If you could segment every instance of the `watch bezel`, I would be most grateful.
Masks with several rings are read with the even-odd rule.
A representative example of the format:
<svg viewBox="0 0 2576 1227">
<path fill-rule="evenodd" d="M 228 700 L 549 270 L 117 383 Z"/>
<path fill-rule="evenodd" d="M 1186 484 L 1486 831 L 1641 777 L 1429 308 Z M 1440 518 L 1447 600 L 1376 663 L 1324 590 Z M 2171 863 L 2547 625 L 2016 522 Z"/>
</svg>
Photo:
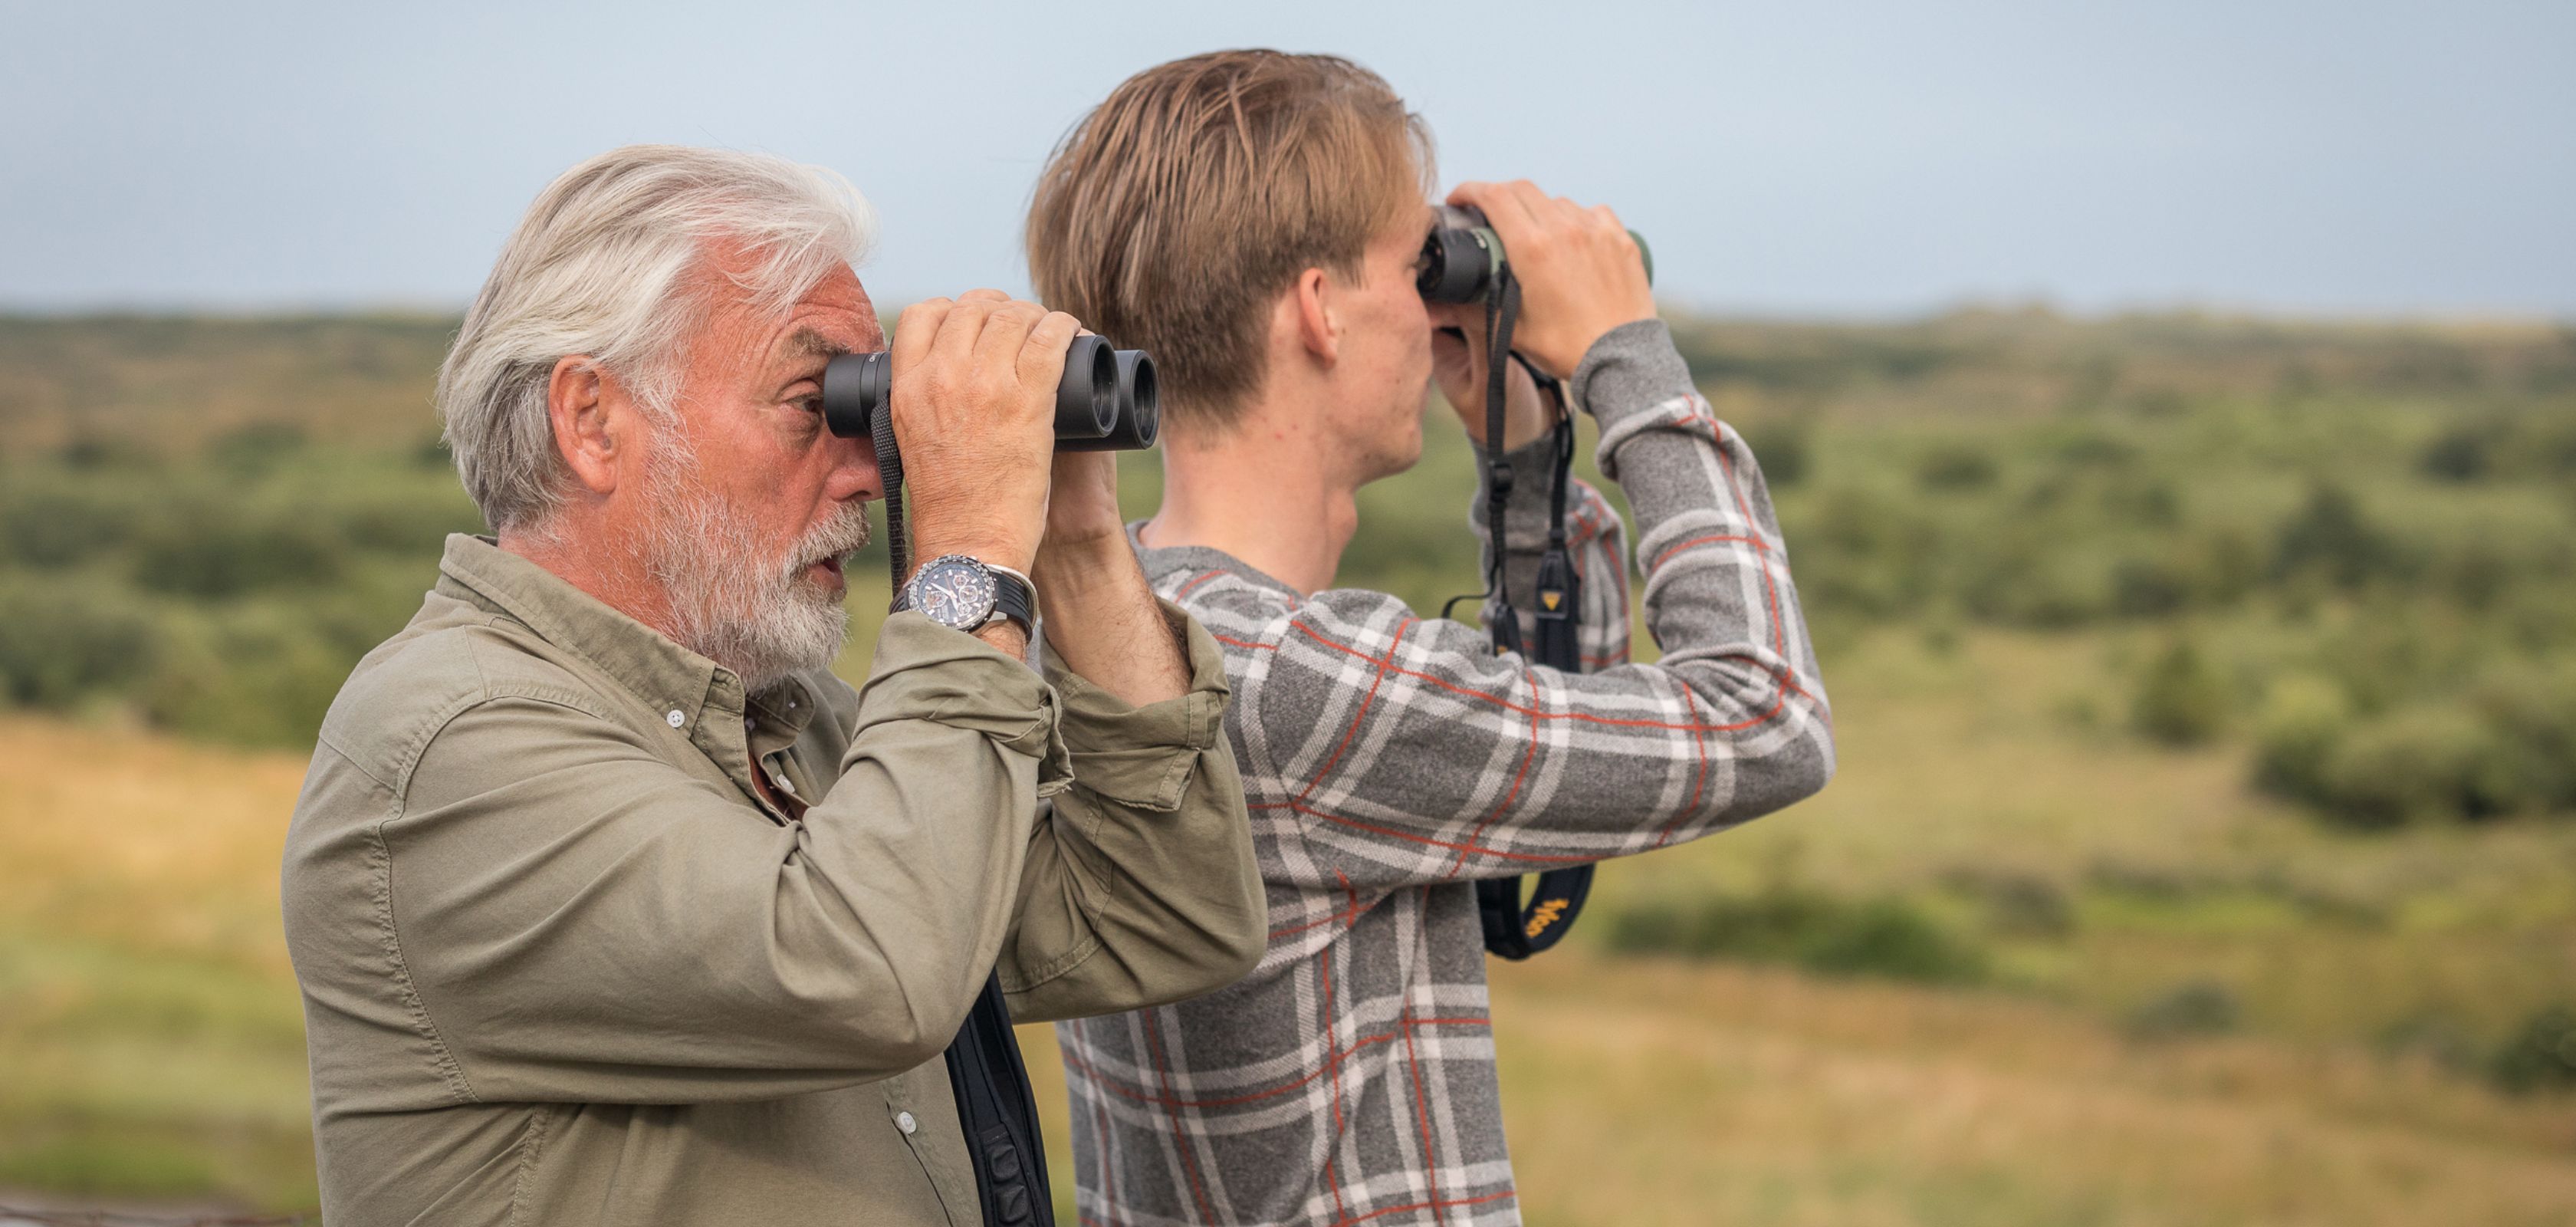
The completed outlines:
<svg viewBox="0 0 2576 1227">
<path fill-rule="evenodd" d="M 922 565 L 905 585 L 901 607 L 920 612 L 938 624 L 962 631 L 972 631 L 990 623 L 999 609 L 999 584 L 992 567 L 969 555 L 943 555 Z M 971 620 L 956 620 L 932 611 L 923 604 L 921 597 L 925 582 L 944 572 L 955 572 L 971 577 L 976 590 L 974 603 L 966 607 L 974 611 Z"/>
</svg>

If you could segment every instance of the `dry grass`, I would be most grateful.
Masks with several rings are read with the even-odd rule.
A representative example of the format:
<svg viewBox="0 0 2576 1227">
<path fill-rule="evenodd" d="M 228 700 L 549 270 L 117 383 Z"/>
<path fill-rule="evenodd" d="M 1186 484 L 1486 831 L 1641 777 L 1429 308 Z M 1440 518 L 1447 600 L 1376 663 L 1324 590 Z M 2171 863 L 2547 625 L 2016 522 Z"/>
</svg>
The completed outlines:
<svg viewBox="0 0 2576 1227">
<path fill-rule="evenodd" d="M 2127 1040 L 2079 986 L 2066 1000 L 1842 983 L 1723 966 L 1614 962 L 1578 948 L 1496 974 L 1506 1101 L 1527 1208 L 1537 1227 L 1598 1223 L 1869 1224 L 2576 1223 L 2576 1103 L 2502 1098 L 2465 1079 L 2339 1041 L 2243 1038 L 2145 1044 Z M 284 822 L 304 766 L 300 756 L 219 751 L 122 729 L 0 717 L 0 1086 L 0 1184 L 296 1208 L 312 1201 L 300 1021 L 277 927 L 275 873 Z M 1604 892 L 1673 890 L 1753 872 L 1778 841 L 1797 841 L 1816 876 L 1857 887 L 1913 880 L 1949 856 L 2025 856 L 2039 872 L 2072 874 L 2097 856 L 2159 857 L 2185 867 L 2222 865 L 2249 826 L 2364 878 L 2402 857 L 2376 844 L 2336 853 L 2306 828 L 2243 797 L 2224 759 L 2140 752 L 2111 739 L 2017 726 L 2036 699 L 1996 697 L 1993 730 L 1917 710 L 1947 679 L 1906 674 L 1896 659 L 1841 697 L 1847 771 L 1825 798 L 1732 836 L 1617 868 Z M 2414 979 L 2446 974 L 2439 944 L 2406 952 L 2402 932 L 2326 935 L 2293 925 L 2277 933 L 2292 980 L 2299 950 L 2325 950 L 2328 967 L 2379 960 Z M 2133 980 L 2230 965 L 2265 947 L 2223 926 L 2170 940 L 2128 929 Z M 2551 845 L 2545 833 L 2505 831 L 2502 845 L 2416 848 L 2472 885 Z M 1959 668 L 2055 677 L 2080 665 L 2045 643 L 1971 643 Z M 1051 1038 L 1042 1027 L 1023 1034 L 1060 1172 L 1065 1172 L 1061 1082 Z M 2488 959 L 2447 991 L 2473 994 L 2522 965 L 2467 930 L 2424 922 Z M 2379 985 L 2317 985 L 2327 1010 Z"/>
<path fill-rule="evenodd" d="M 2080 1014 L 2025 1000 L 1809 981 L 1789 974 L 1561 958 L 1498 974 L 1497 1010 L 1515 1159 L 1532 1221 L 1543 1224 L 2064 1224 L 2535 1224 L 2576 1222 L 2576 1111 L 2508 1102 L 2421 1069 L 2345 1052 L 2305 1052 L 2245 1039 L 2174 1046 L 2124 1042 Z"/>
</svg>

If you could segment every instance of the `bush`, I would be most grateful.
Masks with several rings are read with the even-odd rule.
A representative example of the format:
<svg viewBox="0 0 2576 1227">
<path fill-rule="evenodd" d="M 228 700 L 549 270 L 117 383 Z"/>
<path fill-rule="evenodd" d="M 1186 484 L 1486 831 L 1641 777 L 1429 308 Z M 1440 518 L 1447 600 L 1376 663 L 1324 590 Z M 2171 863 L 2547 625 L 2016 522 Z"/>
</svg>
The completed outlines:
<svg viewBox="0 0 2576 1227">
<path fill-rule="evenodd" d="M 2306 503 L 2277 530 L 2272 571 L 2276 579 L 2318 573 L 2340 587 L 2351 588 L 2399 569 L 2399 552 L 2392 538 L 2366 518 L 2353 496 L 2339 485 L 2324 482 L 2312 488 Z"/>
<path fill-rule="evenodd" d="M 83 482 L 46 481 L 32 474 L 11 474 L 0 502 L 0 561 L 46 568 L 72 566 L 98 556 L 131 535 L 142 504 L 101 478 Z"/>
<path fill-rule="evenodd" d="M 2486 476 L 2492 468 L 2490 431 L 2464 426 L 2447 430 L 2428 444 L 2419 455 L 2416 467 L 2427 476 L 2440 480 L 2463 483 L 2475 481 Z"/>
<path fill-rule="evenodd" d="M 1972 445 L 1954 444 L 1939 447 L 1926 454 L 1917 467 L 1917 478 L 1926 489 L 1953 491 L 1980 489 L 1994 484 L 1999 476 L 1999 467 L 1986 450 Z"/>
<path fill-rule="evenodd" d="M 1811 455 L 1809 430 L 1800 422 L 1764 419 L 1742 430 L 1742 435 L 1753 453 L 1767 486 L 1777 490 L 1797 486 L 1809 471 Z"/>
<path fill-rule="evenodd" d="M 2147 664 L 2139 676 L 2131 707 L 2131 725 L 2146 736 L 2168 745 L 2182 746 L 2202 744 L 2215 736 L 2225 723 L 2231 703 L 2227 682 L 2188 638 L 2175 638 Z"/>
<path fill-rule="evenodd" d="M 2350 700 L 2338 683 L 2310 674 L 2290 674 L 2273 680 L 2258 719 L 2254 776 L 2257 787 L 2274 794 L 2317 805 L 2327 804 L 2326 767 L 2355 723 Z"/>
<path fill-rule="evenodd" d="M 332 643 L 298 609 L 282 606 L 252 606 L 217 617 L 178 621 L 165 648 L 163 663 L 143 695 L 147 714 L 157 723 L 188 735 L 242 745 L 311 746 L 323 716 L 356 661 L 356 654 Z"/>
<path fill-rule="evenodd" d="M 143 535 L 135 551 L 135 581 L 149 590 L 202 599 L 231 597 L 267 589 L 327 585 L 340 577 L 346 563 L 347 545 L 320 514 L 260 517 L 217 504 L 182 502 L 169 507 Z"/>
<path fill-rule="evenodd" d="M 2560 1005 L 2544 1008 L 2529 1017 L 2521 1028 L 2497 1049 L 2489 1063 L 2489 1076 L 2499 1087 L 2514 1093 L 2576 1090 L 2576 1011 Z"/>
<path fill-rule="evenodd" d="M 2125 1028 L 2134 1038 L 2163 1039 L 2222 1034 L 2236 1031 L 2243 1023 L 2243 1009 L 2237 994 L 2225 984 L 2203 978 L 2178 984 L 2134 1009 L 2125 1020 Z"/>
<path fill-rule="evenodd" d="M 1608 941 L 1616 951 L 1791 964 L 1826 974 L 1881 977 L 1926 982 L 1957 983 L 1983 979 L 1988 964 L 1984 952 L 1947 930 L 1914 905 L 1895 897 L 1852 902 L 1794 887 L 1779 887 L 1751 896 L 1706 898 L 1695 903 L 1642 903 L 1629 906 L 1613 918 Z"/>
<path fill-rule="evenodd" d="M 118 691 L 148 672 L 154 660 L 154 623 L 148 611 L 115 591 L 93 585 L 68 583 L 19 583 L 0 587 L 0 693 L 13 703 L 64 709 L 95 693 Z"/>
<path fill-rule="evenodd" d="M 1984 905 L 1986 927 L 1995 934 L 2018 938 L 2059 939 L 2072 935 L 2078 925 L 2074 907 L 2065 890 L 2049 878 L 2016 870 L 1961 867 L 1944 872 L 1944 884 L 1979 900 Z"/>
<path fill-rule="evenodd" d="M 2489 817 L 2527 807 L 2531 800 L 2509 750 L 2484 722 L 2461 706 L 2445 703 L 2408 710 L 2360 726 L 2334 748 L 2323 765 L 2322 784 L 2328 815 L 2340 821 L 2365 828 L 2383 828 L 2421 819 Z"/>
</svg>

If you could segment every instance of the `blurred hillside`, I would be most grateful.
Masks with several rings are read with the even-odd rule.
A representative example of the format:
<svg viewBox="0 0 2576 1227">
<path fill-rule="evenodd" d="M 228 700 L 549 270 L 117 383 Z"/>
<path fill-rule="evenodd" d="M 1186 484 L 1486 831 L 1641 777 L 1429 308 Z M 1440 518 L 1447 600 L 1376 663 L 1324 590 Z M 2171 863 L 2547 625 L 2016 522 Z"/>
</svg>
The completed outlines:
<svg viewBox="0 0 2576 1227">
<path fill-rule="evenodd" d="M 2576 327 L 2540 324 L 2336 324 L 2176 315 L 2099 319 L 1985 310 L 1874 324 L 1681 319 L 1675 329 L 1712 403 L 1752 441 L 1776 497 L 1836 711 L 1843 772 L 1822 797 L 1719 838 L 1612 865 L 1563 955 L 1495 971 L 1507 1101 L 1533 1223 L 2576 1223 Z M 480 527 L 437 443 L 428 390 L 452 320 L 0 319 L 0 691 L 15 755 L 0 761 L 0 1003 L 0 1079 L 0 1187 L 224 1197 L 282 1207 L 306 1197 L 294 996 L 276 948 L 272 865 L 300 754 L 349 665 L 415 609 L 444 533 Z M 1476 583 L 1465 519 L 1473 460 L 1455 428 L 1435 420 L 1421 467 L 1369 490 L 1342 582 L 1397 591 L 1426 611 Z M 854 673 L 884 603 L 882 553 L 853 566 Z M 1151 457 L 1129 457 L 1123 494 L 1141 515 L 1159 486 Z M 62 765 L 107 779 L 108 800 L 64 785 Z M 1663 1141 L 1611 1147 L 1651 1116 Z"/>
</svg>

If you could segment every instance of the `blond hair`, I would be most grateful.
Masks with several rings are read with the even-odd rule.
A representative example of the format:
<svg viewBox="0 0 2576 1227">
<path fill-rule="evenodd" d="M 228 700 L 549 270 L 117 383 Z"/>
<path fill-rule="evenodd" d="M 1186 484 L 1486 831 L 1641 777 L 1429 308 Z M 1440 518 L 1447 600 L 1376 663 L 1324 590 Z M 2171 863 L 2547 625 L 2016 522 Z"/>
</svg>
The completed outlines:
<svg viewBox="0 0 2576 1227">
<path fill-rule="evenodd" d="M 1357 278 L 1367 244 L 1420 208 L 1433 169 L 1429 129 L 1376 74 L 1344 58 L 1234 49 L 1194 56 L 1147 69 L 1123 82 L 1060 141 L 1038 181 L 1024 236 L 1031 273 L 1041 298 L 1122 346 L 1149 350 L 1158 365 L 1167 415 L 1182 425 L 1226 423 L 1263 378 L 1270 304 L 1309 266 Z"/>
</svg>

